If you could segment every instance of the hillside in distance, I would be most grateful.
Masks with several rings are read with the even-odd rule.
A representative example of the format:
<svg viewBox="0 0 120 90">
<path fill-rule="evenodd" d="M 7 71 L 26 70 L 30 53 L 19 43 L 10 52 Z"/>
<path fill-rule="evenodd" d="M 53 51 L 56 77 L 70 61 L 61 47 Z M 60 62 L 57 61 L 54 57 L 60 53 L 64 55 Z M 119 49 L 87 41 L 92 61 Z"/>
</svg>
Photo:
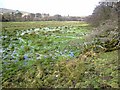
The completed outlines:
<svg viewBox="0 0 120 90">
<path fill-rule="evenodd" d="M 14 14 L 17 10 L 8 9 L 4 8 L 0 8 L 0 13 L 10 13 L 14 12 Z M 30 12 L 20 11 L 22 13 L 28 13 Z"/>
<path fill-rule="evenodd" d="M 84 19 L 85 17 L 71 16 L 63 16 L 59 14 L 56 14 L 52 16 L 51 17 L 49 13 L 43 13 L 37 12 L 39 13 L 33 13 L 24 11 L 16 10 L 8 9 L 4 8 L 0 8 L 0 16 L 1 14 L 3 18 L 0 18 L 0 21 L 5 21 L 3 22 L 12 21 L 49 21 L 53 20 L 58 21 L 84 21 Z M 19 12 L 23 14 L 19 14 L 19 16 L 17 16 Z M 14 18 L 11 16 L 14 15 Z M 9 17 L 8 15 L 9 13 Z"/>
</svg>

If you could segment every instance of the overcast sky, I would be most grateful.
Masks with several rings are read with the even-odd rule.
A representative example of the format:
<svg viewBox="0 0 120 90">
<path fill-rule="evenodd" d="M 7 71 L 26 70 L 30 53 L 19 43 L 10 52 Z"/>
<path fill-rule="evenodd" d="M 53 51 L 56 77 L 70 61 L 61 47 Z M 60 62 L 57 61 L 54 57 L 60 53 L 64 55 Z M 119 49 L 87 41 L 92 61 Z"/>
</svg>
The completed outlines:
<svg viewBox="0 0 120 90">
<path fill-rule="evenodd" d="M 16 10 L 26 11 L 28 12 L 35 13 L 39 12 L 40 13 L 49 13 L 50 15 L 61 14 L 63 16 L 68 16 L 66 15 L 75 16 L 86 16 L 92 14 L 93 11 L 96 6 L 100 0 L 0 0 L 0 8 L 4 8 Z"/>
</svg>

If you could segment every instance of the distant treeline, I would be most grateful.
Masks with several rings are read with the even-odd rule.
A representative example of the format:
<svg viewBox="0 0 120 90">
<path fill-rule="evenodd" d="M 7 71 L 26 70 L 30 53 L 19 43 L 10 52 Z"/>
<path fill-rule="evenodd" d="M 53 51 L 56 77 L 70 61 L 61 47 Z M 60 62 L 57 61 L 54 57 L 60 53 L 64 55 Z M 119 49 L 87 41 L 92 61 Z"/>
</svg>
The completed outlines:
<svg viewBox="0 0 120 90">
<path fill-rule="evenodd" d="M 84 19 L 85 18 L 71 16 L 67 15 L 69 16 L 62 16 L 58 14 L 54 15 L 55 16 L 51 16 L 48 14 L 43 13 L 45 14 L 38 13 L 34 14 L 35 13 L 23 13 L 17 10 L 15 11 L 17 12 L 6 13 L 2 13 L 4 12 L 0 13 L 0 21 L 6 22 L 15 21 L 83 21 Z"/>
</svg>

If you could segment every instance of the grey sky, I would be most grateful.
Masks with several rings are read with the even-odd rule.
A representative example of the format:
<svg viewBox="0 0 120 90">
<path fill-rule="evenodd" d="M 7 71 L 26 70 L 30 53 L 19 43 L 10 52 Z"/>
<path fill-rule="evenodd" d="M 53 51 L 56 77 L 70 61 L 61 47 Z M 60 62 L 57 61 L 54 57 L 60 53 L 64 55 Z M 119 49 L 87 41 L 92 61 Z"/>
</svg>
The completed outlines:
<svg viewBox="0 0 120 90">
<path fill-rule="evenodd" d="M 65 16 L 69 14 L 71 16 L 86 16 L 92 14 L 93 11 L 96 6 L 100 0 L 0 0 L 0 8 L 6 8 L 15 10 L 19 10 L 35 13 L 39 12 L 40 13 L 49 13 L 51 15 L 57 14 L 61 14 L 61 15 Z"/>
</svg>

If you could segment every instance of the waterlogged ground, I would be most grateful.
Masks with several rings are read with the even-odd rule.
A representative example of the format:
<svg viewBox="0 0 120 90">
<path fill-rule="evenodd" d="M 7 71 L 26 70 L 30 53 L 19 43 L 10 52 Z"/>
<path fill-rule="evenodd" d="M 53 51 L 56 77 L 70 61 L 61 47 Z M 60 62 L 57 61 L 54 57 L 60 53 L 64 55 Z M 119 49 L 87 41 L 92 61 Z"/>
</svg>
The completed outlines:
<svg viewBox="0 0 120 90">
<path fill-rule="evenodd" d="M 83 61 L 79 58 L 78 57 L 84 49 L 82 46 L 85 43 L 84 36 L 90 33 L 89 27 L 87 23 L 81 22 L 34 22 L 20 23 L 14 22 L 12 23 L 3 23 L 3 27 L 2 36 L 0 37 L 2 40 L 2 49 L 0 49 L 0 52 L 2 52 L 2 81 L 3 87 L 56 87 L 60 87 L 58 88 L 65 87 L 78 87 L 76 88 L 84 87 L 82 88 L 91 87 L 118 87 L 117 80 L 117 73 L 116 69 L 117 61 L 117 56 L 116 52 L 108 53 L 102 55 L 104 56 L 94 57 L 96 58 L 91 57 L 89 58 L 85 61 Z M 112 59 L 107 59 L 110 57 Z"/>
<path fill-rule="evenodd" d="M 15 30 L 17 29 L 10 30 L 6 28 L 3 28 L 3 30 L 1 38 L 3 40 L 2 44 L 3 48 L 0 51 L 4 53 L 2 54 L 3 62 L 3 82 L 5 82 L 10 77 L 11 79 L 12 74 L 16 74 L 14 73 L 16 72 L 23 69 L 24 68 L 29 68 L 38 60 L 43 62 L 41 63 L 55 62 L 59 60 L 61 60 L 73 58 L 77 57 L 80 53 L 80 47 L 72 47 L 70 44 L 71 41 L 78 40 L 80 41 L 79 44 L 83 42 L 83 36 L 87 34 L 89 31 L 84 27 L 82 26 L 85 26 L 85 24 L 77 26 L 63 26 L 51 27 L 33 28 L 25 30 Z M 87 23 L 86 25 L 87 26 Z"/>
<path fill-rule="evenodd" d="M 17 30 L 10 33 L 6 31 L 3 31 L 3 36 L 0 38 L 4 39 L 3 42 L 3 61 L 4 59 L 3 63 L 7 64 L 7 62 L 5 61 L 9 60 L 15 63 L 19 63 L 17 62 L 23 59 L 25 64 L 29 63 L 31 61 L 35 60 L 39 60 L 43 59 L 45 60 L 47 59 L 58 60 L 61 58 L 65 58 L 76 57 L 80 52 L 80 48 L 78 47 L 72 47 L 69 43 L 74 40 L 78 40 L 82 42 L 83 42 L 83 36 L 87 34 L 88 30 L 81 27 L 72 27 L 62 26 L 60 27 L 54 27 L 36 28 L 25 30 Z"/>
</svg>

